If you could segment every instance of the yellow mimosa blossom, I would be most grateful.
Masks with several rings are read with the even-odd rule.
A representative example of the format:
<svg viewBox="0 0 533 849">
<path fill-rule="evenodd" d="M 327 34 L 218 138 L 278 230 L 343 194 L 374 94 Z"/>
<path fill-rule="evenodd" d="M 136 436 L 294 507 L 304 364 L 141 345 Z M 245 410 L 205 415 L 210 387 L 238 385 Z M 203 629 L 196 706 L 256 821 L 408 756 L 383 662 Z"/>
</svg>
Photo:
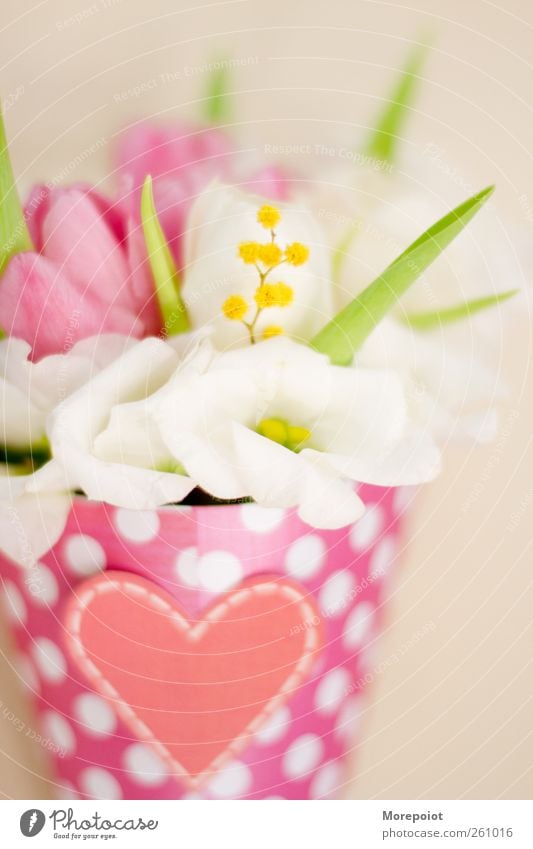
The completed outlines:
<svg viewBox="0 0 533 849">
<path fill-rule="evenodd" d="M 257 214 L 257 219 L 260 224 L 267 229 L 273 229 L 281 219 L 281 213 L 277 207 L 270 205 L 263 205 L 259 210 Z"/>
<path fill-rule="evenodd" d="M 310 252 L 308 247 L 298 242 L 294 242 L 286 247 L 285 252 L 285 257 L 288 263 L 294 266 L 298 266 L 304 264 L 309 257 Z"/>
<path fill-rule="evenodd" d="M 222 307 L 224 315 L 230 320 L 239 321 L 243 319 L 248 310 L 248 304 L 242 296 L 238 295 L 232 295 L 227 298 Z"/>
<path fill-rule="evenodd" d="M 244 242 L 239 245 L 238 252 L 239 256 L 245 263 L 250 264 L 256 263 L 259 257 L 262 246 L 259 242 Z"/>
</svg>

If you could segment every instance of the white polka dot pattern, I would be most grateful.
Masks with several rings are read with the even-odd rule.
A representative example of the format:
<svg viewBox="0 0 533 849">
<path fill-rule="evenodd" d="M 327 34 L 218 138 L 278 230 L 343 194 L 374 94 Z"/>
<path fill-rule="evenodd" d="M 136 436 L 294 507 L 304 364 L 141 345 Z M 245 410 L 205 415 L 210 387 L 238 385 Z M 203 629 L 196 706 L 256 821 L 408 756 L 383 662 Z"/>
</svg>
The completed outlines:
<svg viewBox="0 0 533 849">
<path fill-rule="evenodd" d="M 196 547 L 192 546 L 185 549 L 179 553 L 176 559 L 176 565 L 177 579 L 185 585 L 192 587 L 197 587 L 199 582 L 198 565 L 198 552 Z"/>
<path fill-rule="evenodd" d="M 154 539 L 159 534 L 160 523 L 158 515 L 156 511 L 136 511 L 121 508 L 116 511 L 115 518 L 116 528 L 123 538 L 129 542 L 145 544 Z"/>
<path fill-rule="evenodd" d="M 86 732 L 97 737 L 104 737 L 112 734 L 116 726 L 116 715 L 111 705 L 100 696 L 92 693 L 83 693 L 75 699 L 73 707 L 75 716 L 81 724 Z"/>
<path fill-rule="evenodd" d="M 46 681 L 54 683 L 60 683 L 66 677 L 67 665 L 64 655 L 58 646 L 48 638 L 44 637 L 40 637 L 35 640 L 33 648 L 33 654 L 35 662 L 41 675 Z"/>
<path fill-rule="evenodd" d="M 81 577 L 89 576 L 104 569 L 106 562 L 106 555 L 101 543 L 92 537 L 85 534 L 73 534 L 67 540 L 65 546 L 65 554 L 66 564 L 73 573 Z"/>
<path fill-rule="evenodd" d="M 54 605 L 58 598 L 59 593 L 57 581 L 50 569 L 42 563 L 38 563 L 31 572 L 31 579 L 28 585 L 28 589 L 34 602 L 41 605 L 46 606 Z"/>
<path fill-rule="evenodd" d="M 85 769 L 80 773 L 79 782 L 81 792 L 90 798 L 104 800 L 117 800 L 122 798 L 122 792 L 120 784 L 114 776 L 108 771 L 102 768 L 92 766 Z"/>
<path fill-rule="evenodd" d="M 391 490 L 372 490 L 367 497 L 364 485 L 360 493 L 369 507 L 364 517 L 352 527 L 326 532 L 304 526 L 291 511 L 259 508 L 251 503 L 223 509 L 228 518 L 227 528 L 209 520 L 211 508 L 135 512 L 75 499 L 72 519 L 61 541 L 30 573 L 0 560 L 7 610 L 14 622 L 20 653 L 17 667 L 25 685 L 38 694 L 42 736 L 49 739 L 56 766 L 60 798 L 140 799 L 329 798 L 343 792 L 344 756 L 354 744 L 365 705 L 363 692 L 369 664 L 375 663 L 377 613 L 387 586 L 385 575 L 397 552 L 398 526 Z M 150 744 L 134 739 L 110 700 L 81 686 L 80 673 L 63 647 L 62 618 L 69 593 L 77 591 L 83 581 L 105 568 L 126 568 L 130 559 L 135 572 L 160 583 L 187 609 L 201 616 L 201 608 L 248 577 L 273 574 L 300 585 L 315 599 L 322 614 L 315 623 L 300 622 L 298 628 L 321 627 L 324 633 L 324 650 L 307 678 L 255 733 L 250 741 L 198 787 L 188 787 L 173 775 L 167 763 Z"/>
<path fill-rule="evenodd" d="M 257 741 L 263 744 L 268 745 L 278 741 L 288 732 L 291 715 L 289 708 L 287 706 L 283 706 L 276 711 L 269 719 L 266 724 L 261 727 L 256 736 Z"/>
<path fill-rule="evenodd" d="M 352 599 L 352 593 L 354 589 L 354 580 L 350 572 L 346 570 L 339 570 L 329 577 L 326 581 L 319 595 L 320 605 L 323 614 L 328 617 L 337 617 L 341 615 L 345 609 L 349 606 Z"/>
<path fill-rule="evenodd" d="M 11 581 L 5 579 L 3 588 L 4 592 L 6 612 L 11 621 L 17 624 L 23 624 L 26 620 L 27 613 L 25 601 L 21 593 L 15 584 Z"/>
<path fill-rule="evenodd" d="M 396 554 L 397 546 L 396 540 L 392 537 L 387 536 L 379 543 L 373 552 L 371 559 L 370 572 L 370 576 L 373 578 L 386 576 L 394 560 Z"/>
<path fill-rule="evenodd" d="M 319 769 L 311 781 L 310 790 L 310 798 L 315 799 L 323 799 L 337 796 L 343 777 L 343 771 L 340 765 L 336 762 L 329 762 Z"/>
<path fill-rule="evenodd" d="M 383 512 L 378 504 L 366 505 L 366 510 L 362 517 L 355 523 L 350 532 L 350 543 L 353 549 L 357 552 L 365 551 L 377 538 L 383 526 L 384 520 Z"/>
<path fill-rule="evenodd" d="M 336 668 L 325 674 L 320 680 L 315 693 L 315 706 L 318 712 L 328 714 L 334 712 L 348 695 L 351 681 L 351 676 L 347 669 L 341 668 Z"/>
<path fill-rule="evenodd" d="M 292 577 L 298 580 L 302 580 L 310 578 L 316 574 L 321 568 L 325 560 L 326 554 L 326 546 L 322 538 L 317 535 L 306 535 L 295 541 L 289 548 L 286 555 L 285 564 L 288 574 Z"/>
<path fill-rule="evenodd" d="M 48 711 L 42 716 L 41 720 L 45 735 L 49 735 L 52 741 L 58 748 L 61 758 L 66 754 L 72 754 L 76 748 L 76 739 L 75 734 L 69 722 L 61 715 L 52 711 Z"/>
<path fill-rule="evenodd" d="M 213 797 L 221 799 L 234 799 L 244 795 L 250 788 L 252 784 L 252 776 L 249 768 L 241 762 L 235 761 L 222 768 L 208 783 L 207 788 Z"/>
<path fill-rule="evenodd" d="M 347 648 L 354 649 L 361 645 L 369 633 L 372 627 L 374 616 L 374 607 L 368 602 L 361 602 L 350 613 L 345 623 L 343 637 L 344 642 Z"/>
<path fill-rule="evenodd" d="M 130 774 L 133 780 L 143 785 L 151 786 L 160 784 L 166 780 L 168 771 L 165 765 L 150 746 L 142 743 L 136 743 L 130 745 L 126 750 L 124 756 L 124 767 Z"/>
<path fill-rule="evenodd" d="M 296 779 L 301 778 L 306 775 L 318 765 L 322 756 L 323 744 L 320 738 L 315 734 L 309 733 L 303 735 L 290 744 L 283 758 L 283 770 L 287 778 L 292 779 Z"/>
<path fill-rule="evenodd" d="M 239 559 L 236 555 L 226 551 L 214 550 L 200 558 L 198 570 L 200 585 L 207 590 L 214 592 L 224 592 L 235 586 L 243 578 L 243 572 L 241 563 Z"/>
</svg>

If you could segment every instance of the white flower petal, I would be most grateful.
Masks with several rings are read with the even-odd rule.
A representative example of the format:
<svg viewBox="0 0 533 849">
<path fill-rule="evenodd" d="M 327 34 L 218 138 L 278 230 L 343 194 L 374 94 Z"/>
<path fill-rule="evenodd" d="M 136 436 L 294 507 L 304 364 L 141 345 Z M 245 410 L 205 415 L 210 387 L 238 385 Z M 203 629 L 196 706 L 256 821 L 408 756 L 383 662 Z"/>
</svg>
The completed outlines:
<svg viewBox="0 0 533 849">
<path fill-rule="evenodd" d="M 317 462 L 309 461 L 302 454 L 297 454 L 243 427 L 236 426 L 236 435 L 241 473 L 245 491 L 260 505 L 289 507 L 297 505 L 301 519 L 314 527 L 329 528 L 341 527 L 358 519 L 364 509 L 361 501 L 351 487 L 338 478 L 322 459 Z"/>
<path fill-rule="evenodd" d="M 35 481 L 36 475 L 24 477 L 0 476 L 0 550 L 15 562 L 25 567 L 31 567 L 56 543 L 64 529 L 70 508 L 71 500 L 70 494 L 52 491 L 46 492 L 31 492 L 30 487 Z"/>
<path fill-rule="evenodd" d="M 108 424 L 106 428 L 96 435 L 93 444 L 94 456 L 102 460 L 151 469 L 157 468 L 166 461 L 172 459 L 145 402 L 135 402 L 130 404 L 119 405 L 112 408 Z"/>
<path fill-rule="evenodd" d="M 441 452 L 430 435 L 422 431 L 413 429 L 407 432 L 403 439 L 399 440 L 388 452 L 378 456 L 355 454 L 354 456 L 328 455 L 328 460 L 338 473 L 355 481 L 364 482 L 382 486 L 414 485 L 434 479 L 441 471 Z"/>
<path fill-rule="evenodd" d="M 120 356 L 56 409 L 49 424 L 49 436 L 55 462 L 61 464 L 72 488 L 80 488 L 91 498 L 134 509 L 150 509 L 165 503 L 181 500 L 194 486 L 194 481 L 185 476 L 161 472 L 151 469 L 140 468 L 121 462 L 119 440 L 115 440 L 118 456 L 113 457 L 110 443 L 104 444 L 107 450 L 106 459 L 100 459 L 94 452 L 94 442 L 105 429 L 114 406 L 145 398 L 165 383 L 177 367 L 179 357 L 170 346 L 158 339 L 146 339 L 129 348 Z"/>
<path fill-rule="evenodd" d="M 222 305 L 231 294 L 242 294 L 250 304 L 250 316 L 255 308 L 253 297 L 259 283 L 257 268 L 242 262 L 238 255 L 238 244 L 248 241 L 268 242 L 270 235 L 257 221 L 257 212 L 265 199 L 216 183 L 211 184 L 196 200 L 188 220 L 186 267 L 182 294 L 195 328 L 211 328 L 215 344 L 222 350 L 233 344 L 249 344 L 249 334 L 241 322 L 228 320 L 223 314 Z M 310 339 L 332 316 L 332 296 L 329 275 L 329 261 L 322 234 L 308 209 L 297 209 L 278 203 L 282 217 L 276 228 L 277 243 L 283 247 L 298 240 L 310 247 L 310 258 L 303 266 L 295 267 L 285 264 L 268 276 L 270 282 L 284 281 L 294 290 L 294 302 L 285 308 L 265 308 L 256 325 L 258 339 L 267 325 L 279 325 L 298 339 Z"/>
<path fill-rule="evenodd" d="M 496 379 L 492 371 L 477 361 L 473 353 L 464 350 L 464 339 L 454 342 L 450 331 L 442 332 L 422 333 L 410 330 L 389 317 L 375 329 L 365 344 L 357 359 L 357 366 L 393 369 L 404 384 L 413 419 L 417 425 L 433 434 L 439 441 L 462 434 L 477 438 L 477 429 L 471 425 L 477 416 L 483 417 L 486 411 L 502 400 L 505 395 L 505 390 Z"/>
</svg>

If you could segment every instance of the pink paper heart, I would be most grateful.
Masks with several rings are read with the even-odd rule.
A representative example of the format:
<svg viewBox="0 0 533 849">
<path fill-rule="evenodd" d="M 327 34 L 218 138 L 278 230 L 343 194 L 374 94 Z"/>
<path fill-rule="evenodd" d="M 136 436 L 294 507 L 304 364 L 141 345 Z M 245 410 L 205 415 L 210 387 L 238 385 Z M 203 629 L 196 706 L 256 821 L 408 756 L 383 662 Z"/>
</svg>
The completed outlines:
<svg viewBox="0 0 533 849">
<path fill-rule="evenodd" d="M 107 699 L 138 739 L 151 743 L 175 775 L 193 787 L 221 767 L 226 760 L 247 744 L 272 712 L 295 693 L 320 652 L 322 640 L 320 617 L 312 598 L 292 582 L 269 576 L 249 580 L 225 595 L 198 618 L 192 620 L 168 593 L 141 577 L 129 573 L 108 571 L 85 582 L 68 605 L 65 622 L 68 650 L 93 687 Z"/>
</svg>

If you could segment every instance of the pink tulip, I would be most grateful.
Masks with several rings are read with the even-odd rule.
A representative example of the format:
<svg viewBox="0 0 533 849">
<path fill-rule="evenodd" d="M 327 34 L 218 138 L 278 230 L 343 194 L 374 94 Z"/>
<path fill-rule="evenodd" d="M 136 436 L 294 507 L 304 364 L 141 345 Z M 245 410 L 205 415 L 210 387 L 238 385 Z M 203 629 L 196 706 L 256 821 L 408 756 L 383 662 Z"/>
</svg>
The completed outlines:
<svg viewBox="0 0 533 849">
<path fill-rule="evenodd" d="M 120 193 L 140 232 L 139 221 L 140 195 L 145 176 L 150 173 L 153 179 L 155 204 L 165 234 L 179 268 L 183 265 L 183 239 L 188 211 L 197 196 L 212 180 L 216 178 L 272 199 L 285 200 L 290 189 L 288 179 L 279 168 L 250 163 L 249 154 L 239 153 L 222 131 L 213 128 L 201 129 L 178 124 L 164 126 L 143 122 L 122 133 L 118 144 L 117 163 L 120 180 Z"/>
<path fill-rule="evenodd" d="M 247 156 L 240 156 L 223 133 L 216 129 L 194 130 L 179 126 L 163 127 L 143 123 L 126 132 L 119 142 L 118 169 L 121 180 L 120 199 L 114 203 L 89 186 L 79 185 L 63 188 L 34 187 L 24 209 L 35 252 L 16 255 L 10 262 L 0 282 L 0 326 L 6 333 L 30 342 L 34 359 L 66 350 L 79 339 L 102 332 L 117 332 L 139 338 L 160 333 L 161 319 L 147 258 L 140 218 L 140 193 L 147 173 L 154 177 L 154 194 L 160 220 L 179 267 L 183 256 L 183 237 L 188 211 L 196 196 L 216 177 L 274 199 L 285 199 L 289 184 L 279 169 L 270 167 L 245 167 Z"/>
<path fill-rule="evenodd" d="M 76 340 L 102 332 L 117 332 L 138 337 L 159 333 L 161 322 L 152 280 L 144 255 L 140 255 L 127 214 L 99 193 L 86 186 L 51 189 L 37 186 L 31 194 L 24 210 L 36 252 L 19 254 L 11 260 L 0 283 L 0 325 L 6 333 L 26 340 L 32 345 L 33 359 L 68 349 Z"/>
</svg>

